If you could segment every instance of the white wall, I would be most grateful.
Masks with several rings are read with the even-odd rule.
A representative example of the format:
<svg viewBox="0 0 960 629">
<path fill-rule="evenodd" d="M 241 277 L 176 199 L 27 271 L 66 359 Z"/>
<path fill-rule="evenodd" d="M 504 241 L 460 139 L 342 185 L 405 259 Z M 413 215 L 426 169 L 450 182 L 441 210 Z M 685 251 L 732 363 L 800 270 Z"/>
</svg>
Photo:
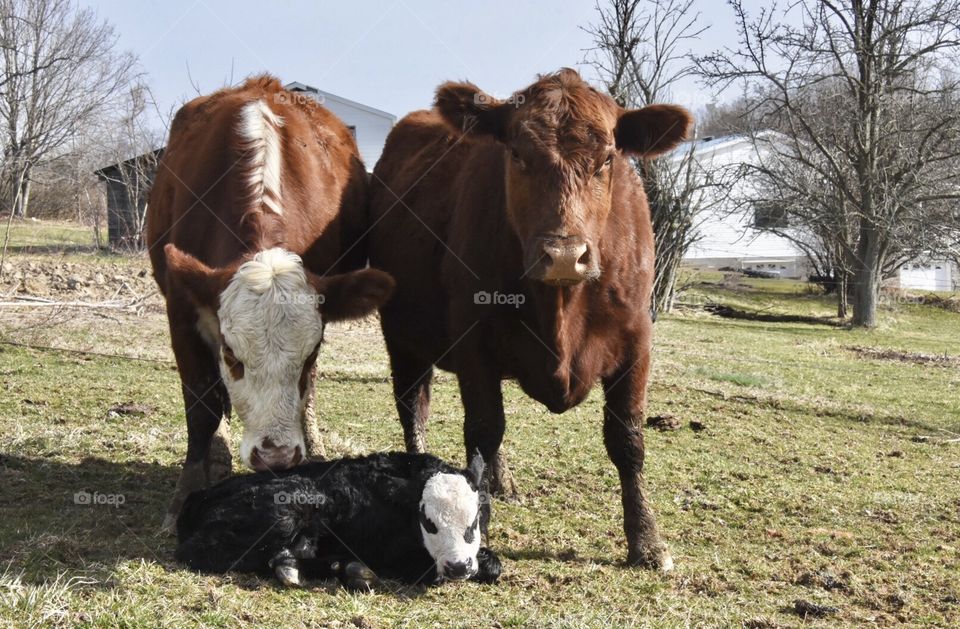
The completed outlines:
<svg viewBox="0 0 960 629">
<path fill-rule="evenodd" d="M 381 154 L 386 138 L 394 123 L 393 119 L 361 109 L 352 105 L 328 97 L 323 99 L 322 105 L 339 117 L 346 125 L 355 127 L 356 133 L 356 139 L 361 156 L 368 171 L 372 171 Z"/>
<path fill-rule="evenodd" d="M 753 269 L 749 261 L 761 259 L 788 259 L 805 258 L 804 254 L 787 239 L 753 228 L 754 218 L 751 210 L 736 208 L 734 199 L 738 196 L 735 188 L 728 199 L 709 212 L 698 226 L 700 240 L 691 247 L 685 260 L 692 264 L 719 259 L 738 262 Z M 696 141 L 694 157 L 701 169 L 718 171 L 756 160 L 757 156 L 751 142 L 744 136 L 727 136 L 709 140 Z M 674 154 L 678 159 L 689 150 L 689 143 L 678 148 Z M 798 270 L 801 265 L 795 263 L 788 266 Z M 744 186 L 741 181 L 736 186 Z"/>
<path fill-rule="evenodd" d="M 316 99 L 326 108 L 340 118 L 347 126 L 354 127 L 356 140 L 361 157 L 367 170 L 372 171 L 380 157 L 386 138 L 396 121 L 396 117 L 391 114 L 348 99 L 298 82 L 285 85 L 285 88 L 307 94 Z"/>
<path fill-rule="evenodd" d="M 903 266 L 899 271 L 900 288 L 919 290 L 938 291 L 951 291 L 957 288 L 956 283 L 960 278 L 954 277 L 953 266 L 949 261 L 940 260 L 936 261 L 911 263 Z"/>
</svg>

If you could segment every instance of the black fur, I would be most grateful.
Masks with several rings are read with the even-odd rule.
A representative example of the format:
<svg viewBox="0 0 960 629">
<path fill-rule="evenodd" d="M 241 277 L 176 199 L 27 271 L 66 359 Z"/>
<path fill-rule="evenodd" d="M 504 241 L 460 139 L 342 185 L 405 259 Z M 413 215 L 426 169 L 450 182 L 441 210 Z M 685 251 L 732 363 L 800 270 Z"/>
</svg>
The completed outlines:
<svg viewBox="0 0 960 629">
<path fill-rule="evenodd" d="M 303 578 L 343 577 L 337 570 L 348 562 L 361 560 L 379 576 L 408 583 L 435 583 L 438 579 L 434 561 L 423 545 L 417 514 L 425 482 L 438 472 L 462 474 L 475 490 L 477 485 L 472 472 L 450 466 L 430 454 L 382 453 L 362 457 L 310 463 L 280 473 L 263 472 L 230 478 L 211 488 L 195 492 L 187 498 L 177 522 L 178 545 L 175 557 L 198 571 L 221 573 L 229 571 L 269 573 L 274 564 L 294 562 Z M 479 571 L 472 579 L 482 582 L 495 582 L 499 576 L 501 565 L 494 552 L 482 547 L 478 556 Z M 301 498 L 277 501 L 277 495 Z"/>
</svg>

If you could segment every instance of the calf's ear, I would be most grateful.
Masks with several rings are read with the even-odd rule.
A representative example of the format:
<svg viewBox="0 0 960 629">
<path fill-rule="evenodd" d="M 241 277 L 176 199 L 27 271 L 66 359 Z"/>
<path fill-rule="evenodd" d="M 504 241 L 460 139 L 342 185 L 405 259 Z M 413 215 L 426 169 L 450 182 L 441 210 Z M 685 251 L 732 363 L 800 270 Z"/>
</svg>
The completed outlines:
<svg viewBox="0 0 960 629">
<path fill-rule="evenodd" d="M 330 322 L 363 317 L 373 312 L 385 303 L 393 292 L 395 281 L 389 274 L 375 269 L 365 269 L 357 271 L 325 277 L 314 276 L 310 279 L 319 297 L 318 306 L 325 321 Z"/>
<path fill-rule="evenodd" d="M 181 250 L 172 243 L 164 245 L 164 253 L 166 261 L 168 277 L 181 286 L 197 306 L 217 308 L 220 294 L 231 274 L 229 270 L 211 268 L 193 256 Z"/>
<path fill-rule="evenodd" d="M 468 470 L 478 488 L 482 486 L 481 485 L 485 468 L 485 462 L 478 448 L 470 459 Z"/>
<path fill-rule="evenodd" d="M 642 157 L 655 157 L 673 149 L 686 139 L 693 120 L 691 115 L 683 108 L 673 105 L 656 104 L 639 109 L 624 111 L 620 116 L 614 130 L 616 145 L 620 150 Z"/>
<path fill-rule="evenodd" d="M 509 103 L 501 101 L 487 94 L 471 83 L 446 82 L 437 89 L 434 106 L 446 122 L 456 130 L 465 134 L 482 135 L 489 135 L 499 139 L 505 139 L 508 118 L 512 107 Z"/>
</svg>

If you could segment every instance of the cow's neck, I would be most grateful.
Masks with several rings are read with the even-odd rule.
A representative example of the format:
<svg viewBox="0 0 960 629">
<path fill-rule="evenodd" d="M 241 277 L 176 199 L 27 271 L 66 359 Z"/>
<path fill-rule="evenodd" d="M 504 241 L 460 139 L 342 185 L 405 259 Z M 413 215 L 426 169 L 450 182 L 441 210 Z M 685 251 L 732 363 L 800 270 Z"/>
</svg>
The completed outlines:
<svg viewBox="0 0 960 629">
<path fill-rule="evenodd" d="M 586 285 L 582 283 L 567 287 L 551 287 L 538 282 L 531 287 L 532 301 L 538 326 L 538 333 L 542 341 L 549 344 L 561 362 L 573 352 L 578 344 L 582 341 L 584 314 L 582 306 Z"/>
</svg>

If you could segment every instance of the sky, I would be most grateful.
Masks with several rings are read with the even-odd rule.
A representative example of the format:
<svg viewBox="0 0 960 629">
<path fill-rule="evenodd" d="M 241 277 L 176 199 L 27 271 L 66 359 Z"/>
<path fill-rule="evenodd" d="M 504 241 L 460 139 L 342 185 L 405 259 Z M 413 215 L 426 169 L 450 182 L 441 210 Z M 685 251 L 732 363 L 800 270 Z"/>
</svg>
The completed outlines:
<svg viewBox="0 0 960 629">
<path fill-rule="evenodd" d="M 429 107 L 435 87 L 446 80 L 469 80 L 495 96 L 503 97 L 531 83 L 537 75 L 567 66 L 579 69 L 589 81 L 593 71 L 583 62 L 593 42 L 581 27 L 596 19 L 594 0 L 490 0 L 486 1 L 442 0 L 238 1 L 198 0 L 78 0 L 116 27 L 119 48 L 136 53 L 161 109 L 165 113 L 200 93 L 207 93 L 251 75 L 269 71 L 285 82 L 298 81 L 400 116 L 414 110 Z M 710 27 L 694 48 L 700 54 L 737 41 L 730 8 L 719 0 L 697 0 L 704 24 Z M 674 90 L 673 100 L 695 111 L 717 99 L 690 79 Z"/>
</svg>

